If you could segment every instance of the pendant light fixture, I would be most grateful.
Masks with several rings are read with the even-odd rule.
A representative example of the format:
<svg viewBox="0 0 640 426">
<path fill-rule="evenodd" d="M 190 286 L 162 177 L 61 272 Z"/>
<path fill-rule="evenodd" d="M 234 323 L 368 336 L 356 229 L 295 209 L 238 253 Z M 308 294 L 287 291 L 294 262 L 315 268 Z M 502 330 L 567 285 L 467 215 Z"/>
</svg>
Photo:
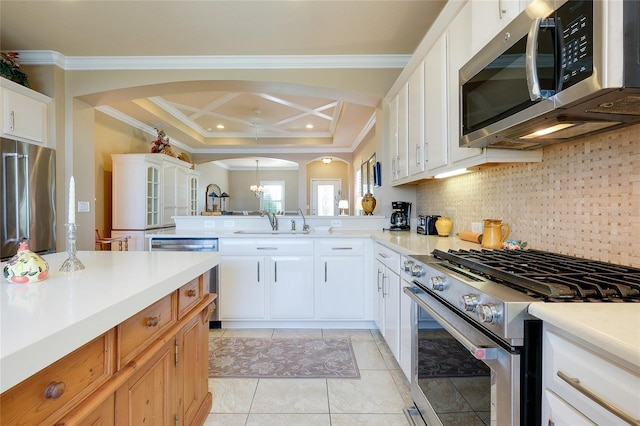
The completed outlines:
<svg viewBox="0 0 640 426">
<path fill-rule="evenodd" d="M 260 198 L 264 191 L 264 189 L 262 185 L 260 185 L 259 174 L 259 160 L 256 159 L 256 184 L 250 186 L 250 190 L 254 193 L 255 198 Z"/>
</svg>

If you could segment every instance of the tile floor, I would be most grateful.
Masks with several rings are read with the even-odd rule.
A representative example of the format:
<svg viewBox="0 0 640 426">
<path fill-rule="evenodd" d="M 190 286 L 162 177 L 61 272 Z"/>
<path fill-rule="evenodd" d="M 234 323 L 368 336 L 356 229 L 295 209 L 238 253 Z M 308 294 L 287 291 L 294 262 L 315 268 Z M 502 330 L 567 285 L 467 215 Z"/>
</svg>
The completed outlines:
<svg viewBox="0 0 640 426">
<path fill-rule="evenodd" d="M 213 395 L 213 406 L 205 426 L 263 425 L 294 426 L 344 426 L 349 425 L 386 426 L 409 425 L 402 408 L 412 405 L 408 382 L 378 330 L 286 329 L 224 329 L 210 331 L 211 336 L 219 337 L 306 338 L 322 338 L 347 337 L 351 339 L 360 372 L 361 379 L 209 379 L 209 387 Z"/>
</svg>

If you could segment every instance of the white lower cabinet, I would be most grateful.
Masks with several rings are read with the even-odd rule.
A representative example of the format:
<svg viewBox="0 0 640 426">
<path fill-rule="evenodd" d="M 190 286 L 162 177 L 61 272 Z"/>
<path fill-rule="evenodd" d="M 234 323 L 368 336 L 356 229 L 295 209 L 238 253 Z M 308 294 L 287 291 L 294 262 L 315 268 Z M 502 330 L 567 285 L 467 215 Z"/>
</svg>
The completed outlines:
<svg viewBox="0 0 640 426">
<path fill-rule="evenodd" d="M 219 300 L 220 320 L 310 319 L 314 318 L 313 269 L 313 241 L 298 239 L 257 239 L 231 238 L 220 240 L 221 261 L 220 266 Z"/>
<path fill-rule="evenodd" d="M 266 259 L 267 271 L 269 286 L 269 311 L 271 319 L 313 319 L 315 315 L 314 308 L 313 256 L 288 255 L 290 256 L 272 256 Z"/>
<path fill-rule="evenodd" d="M 379 288 L 377 300 L 376 313 L 376 318 L 379 329 L 392 353 L 398 362 L 400 361 L 400 281 L 400 254 L 380 244 L 376 244 L 375 252 L 376 262 L 376 273 L 378 277 L 377 288 Z"/>
<path fill-rule="evenodd" d="M 219 301 L 220 320 L 231 322 L 236 326 L 261 326 L 270 321 L 275 324 L 287 321 L 293 325 L 326 322 L 345 324 L 363 324 L 371 319 L 371 305 L 366 299 L 372 295 L 364 285 L 369 274 L 365 274 L 365 238 L 275 238 L 221 238 L 219 247 L 221 256 L 220 266 Z"/>
<path fill-rule="evenodd" d="M 330 320 L 343 319 L 363 319 L 365 315 L 365 308 L 364 253 L 364 241 L 355 239 L 322 239 L 316 241 L 316 284 L 317 318 Z"/>
<path fill-rule="evenodd" d="M 543 425 L 619 425 L 636 424 L 640 418 L 640 406 L 638 397 L 640 389 L 640 374 L 624 367 L 602 353 L 608 348 L 596 348 L 556 328 L 545 323 L 543 342 L 543 381 L 544 393 L 542 415 Z"/>
<path fill-rule="evenodd" d="M 225 255 L 221 257 L 219 275 L 220 280 L 219 291 L 220 300 L 225 303 L 219 303 L 220 315 L 220 320 L 237 319 L 264 319 L 266 315 L 266 293 L 267 287 L 265 277 L 264 256 L 248 255 Z"/>
</svg>

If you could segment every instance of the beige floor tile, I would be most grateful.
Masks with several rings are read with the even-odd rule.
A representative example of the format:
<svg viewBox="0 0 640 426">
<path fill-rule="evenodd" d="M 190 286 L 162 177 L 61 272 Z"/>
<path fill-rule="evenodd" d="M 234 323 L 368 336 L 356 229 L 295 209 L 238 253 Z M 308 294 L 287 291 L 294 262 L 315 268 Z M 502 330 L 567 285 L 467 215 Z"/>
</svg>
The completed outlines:
<svg viewBox="0 0 640 426">
<path fill-rule="evenodd" d="M 408 426 L 408 420 L 404 414 L 331 414 L 331 426 Z"/>
<path fill-rule="evenodd" d="M 208 387 L 213 396 L 212 413 L 249 413 L 258 383 L 258 379 L 240 379 L 236 378 L 214 379 L 210 378 L 208 381 Z"/>
<path fill-rule="evenodd" d="M 327 426 L 331 425 L 329 414 L 250 414 L 246 424 L 248 426 Z"/>
<path fill-rule="evenodd" d="M 213 413 L 208 416 L 205 422 L 204 426 L 244 426 L 246 423 L 249 414 L 231 414 Z"/>
<path fill-rule="evenodd" d="M 323 338 L 321 329 L 274 329 L 273 338 L 300 338 L 319 339 Z"/>
<path fill-rule="evenodd" d="M 378 369 L 385 370 L 386 366 L 385 362 L 380 352 L 376 343 L 372 341 L 352 341 L 352 345 L 356 358 L 357 364 L 359 369 Z"/>
<path fill-rule="evenodd" d="M 390 413 L 401 414 L 405 405 L 389 372 L 381 370 L 361 370 L 361 380 L 337 379 L 327 379 L 329 398 L 331 413 Z"/>
<path fill-rule="evenodd" d="M 405 406 L 410 406 L 414 405 L 412 400 L 410 388 L 410 382 L 406 377 L 401 369 L 388 370 L 389 371 L 404 402 L 405 402 Z"/>
<path fill-rule="evenodd" d="M 223 329 L 210 329 L 209 332 L 209 337 L 211 338 L 215 338 L 220 337 L 224 334 L 225 330 Z"/>
<path fill-rule="evenodd" d="M 373 336 L 370 330 L 366 329 L 323 329 L 323 338 L 349 338 L 353 341 L 373 341 Z"/>
<path fill-rule="evenodd" d="M 251 408 L 251 413 L 329 413 L 329 407 L 327 393 L 327 385 L 325 379 L 260 379 Z"/>
<path fill-rule="evenodd" d="M 256 338 L 272 338 L 274 330 L 270 328 L 266 328 L 264 329 L 225 329 L 222 337 L 233 337 Z"/>
</svg>

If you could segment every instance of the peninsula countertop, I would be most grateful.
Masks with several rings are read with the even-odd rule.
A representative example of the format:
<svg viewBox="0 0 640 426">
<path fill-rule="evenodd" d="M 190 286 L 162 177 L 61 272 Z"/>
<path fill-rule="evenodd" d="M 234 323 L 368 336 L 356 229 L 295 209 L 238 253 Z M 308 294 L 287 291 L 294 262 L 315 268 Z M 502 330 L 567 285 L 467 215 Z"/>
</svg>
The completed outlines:
<svg viewBox="0 0 640 426">
<path fill-rule="evenodd" d="M 86 269 L 76 272 L 64 273 L 59 270 L 68 253 L 59 253 L 43 256 L 48 263 L 50 270 L 48 278 L 40 282 L 29 284 L 12 284 L 3 279 L 0 290 L 0 393 L 5 391 L 155 302 L 215 266 L 219 263 L 219 253 L 167 252 L 127 252 L 88 251 L 77 254 Z M 4 269 L 5 262 L 0 267 Z"/>
</svg>

